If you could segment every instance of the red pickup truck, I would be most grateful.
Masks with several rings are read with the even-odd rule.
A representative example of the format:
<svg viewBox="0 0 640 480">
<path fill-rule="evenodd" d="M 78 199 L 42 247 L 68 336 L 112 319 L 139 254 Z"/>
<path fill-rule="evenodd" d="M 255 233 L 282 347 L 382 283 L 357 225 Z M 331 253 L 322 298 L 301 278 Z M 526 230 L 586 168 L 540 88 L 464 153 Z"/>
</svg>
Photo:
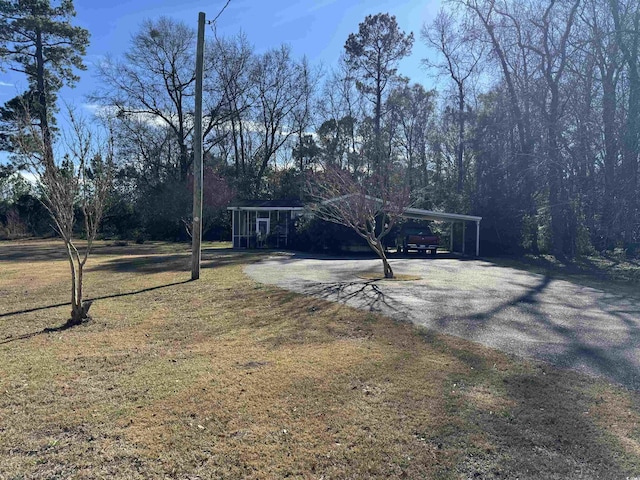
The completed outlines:
<svg viewBox="0 0 640 480">
<path fill-rule="evenodd" d="M 400 231 L 400 232 L 396 239 L 397 253 L 407 253 L 411 250 L 415 250 L 420 252 L 424 252 L 428 251 L 432 256 L 436 255 L 439 244 L 439 237 L 433 234 L 431 230 L 428 226 L 410 225 L 405 225 Z"/>
</svg>

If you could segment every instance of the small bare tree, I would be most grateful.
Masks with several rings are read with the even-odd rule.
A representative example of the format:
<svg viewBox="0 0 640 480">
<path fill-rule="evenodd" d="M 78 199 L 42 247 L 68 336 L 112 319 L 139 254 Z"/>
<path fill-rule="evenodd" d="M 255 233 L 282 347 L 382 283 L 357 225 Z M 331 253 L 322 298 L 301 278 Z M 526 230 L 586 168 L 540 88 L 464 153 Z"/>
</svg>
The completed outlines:
<svg viewBox="0 0 640 480">
<path fill-rule="evenodd" d="M 348 171 L 328 165 L 323 173 L 314 173 L 308 184 L 308 189 L 313 201 L 311 208 L 315 215 L 324 220 L 348 227 L 355 231 L 382 260 L 385 278 L 393 278 L 394 274 L 386 255 L 383 240 L 400 218 L 409 205 L 409 191 L 401 180 L 403 175 L 392 178 L 387 178 L 377 175 L 358 181 L 355 175 Z"/>
<path fill-rule="evenodd" d="M 69 327 L 80 324 L 88 318 L 88 312 L 92 302 L 83 302 L 83 275 L 105 208 L 106 201 L 111 189 L 112 181 L 113 150 L 110 138 L 103 142 L 98 141 L 96 134 L 88 125 L 86 119 L 78 117 L 73 110 L 69 108 L 70 129 L 63 137 L 64 156 L 61 162 L 55 162 L 45 152 L 54 150 L 47 148 L 38 128 L 26 128 L 20 138 L 20 153 L 29 169 L 36 177 L 41 194 L 42 202 L 49 213 L 53 223 L 53 227 L 64 242 L 71 271 L 71 316 L 64 327 Z M 87 244 L 82 249 L 74 238 L 74 229 L 77 209 L 81 212 L 83 232 Z M 28 120 L 25 125 L 33 125 Z"/>
</svg>

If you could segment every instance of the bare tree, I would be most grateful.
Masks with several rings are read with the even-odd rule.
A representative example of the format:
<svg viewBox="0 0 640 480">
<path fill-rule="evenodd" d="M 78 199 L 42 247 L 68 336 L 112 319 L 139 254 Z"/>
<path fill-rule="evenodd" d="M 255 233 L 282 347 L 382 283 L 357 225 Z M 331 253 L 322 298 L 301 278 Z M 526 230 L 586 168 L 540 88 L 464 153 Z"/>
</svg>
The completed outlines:
<svg viewBox="0 0 640 480">
<path fill-rule="evenodd" d="M 308 134 L 309 127 L 313 124 L 314 116 L 314 111 L 312 106 L 316 91 L 321 76 L 319 70 L 311 68 L 305 56 L 300 63 L 300 75 L 302 94 L 300 101 L 293 111 L 293 124 L 297 138 L 297 144 L 293 149 L 300 171 L 304 171 L 305 165 L 305 154 L 312 150 L 311 145 L 314 145 L 313 141 L 313 137 Z"/>
<path fill-rule="evenodd" d="M 456 156 L 457 182 L 457 193 L 462 193 L 466 174 L 464 160 L 467 99 L 472 86 L 468 85 L 473 82 L 478 73 L 480 60 L 483 56 L 483 49 L 475 47 L 473 41 L 474 29 L 468 24 L 464 22 L 458 22 L 453 15 L 441 9 L 431 25 L 423 26 L 421 35 L 426 44 L 435 50 L 442 57 L 441 61 L 433 61 L 424 58 L 423 63 L 428 67 L 436 69 L 439 74 L 446 73 L 455 84 L 455 97 L 457 108 L 458 143 Z"/>
<path fill-rule="evenodd" d="M 130 49 L 125 55 L 124 61 L 110 59 L 98 65 L 98 73 L 104 85 L 93 96 L 94 100 L 113 110 L 118 120 L 132 124 L 130 130 L 137 130 L 141 121 L 149 123 L 155 127 L 161 126 L 171 132 L 174 143 L 178 149 L 176 170 L 181 180 L 185 181 L 192 161 L 188 149 L 189 139 L 192 132 L 193 101 L 195 80 L 194 63 L 195 31 L 184 23 L 177 22 L 167 17 L 162 17 L 156 21 L 147 20 L 142 25 L 140 31 L 133 36 Z"/>
<path fill-rule="evenodd" d="M 561 121 L 563 114 L 561 84 L 571 52 L 569 40 L 581 0 L 567 0 L 560 2 L 551 0 L 541 13 L 540 19 L 535 21 L 535 43 L 529 43 L 526 47 L 537 55 L 539 62 L 539 68 L 545 83 L 545 96 L 541 100 L 541 109 L 546 129 L 547 176 L 549 188 L 549 208 L 551 220 L 552 252 L 558 256 L 574 253 L 574 245 L 566 245 L 566 232 L 568 216 L 568 201 L 566 187 L 563 183 L 566 169 L 562 160 L 561 149 L 561 138 L 562 134 Z M 576 238 L 571 238 L 572 244 Z"/>
<path fill-rule="evenodd" d="M 625 229 L 625 242 L 630 243 L 637 232 L 638 218 L 638 177 L 639 173 L 640 129 L 640 7 L 637 1 L 609 0 L 612 15 L 615 28 L 617 42 L 625 65 L 628 88 L 626 119 L 622 145 L 622 166 L 624 178 L 623 187 L 625 214 L 628 219 L 628 225 Z"/>
<path fill-rule="evenodd" d="M 537 93 L 535 61 L 532 52 L 526 47 L 530 42 L 531 16 L 528 11 L 531 2 L 504 0 L 456 0 L 465 7 L 484 33 L 484 38 L 478 33 L 477 41 L 485 43 L 488 47 L 487 60 L 492 62 L 496 72 L 500 72 L 509 107 L 508 112 L 512 118 L 514 134 L 517 141 L 514 145 L 513 157 L 515 170 L 522 172 L 521 176 L 511 179 L 519 184 L 516 189 L 522 197 L 526 207 L 527 215 L 531 223 L 532 243 L 531 249 L 535 253 L 539 253 L 536 197 L 539 193 L 539 186 L 532 180 L 539 166 L 534 150 L 536 133 L 534 129 L 533 101 Z"/>
<path fill-rule="evenodd" d="M 360 181 L 349 171 L 330 166 L 321 173 L 316 173 L 309 182 L 308 189 L 313 201 L 311 208 L 315 215 L 323 220 L 345 226 L 355 231 L 382 260 L 385 278 L 394 278 L 394 273 L 386 255 L 383 240 L 397 222 L 409 205 L 409 192 L 402 181 L 403 176 L 391 179 L 374 176 Z"/>
<path fill-rule="evenodd" d="M 295 111 L 303 105 L 310 90 L 304 86 L 309 84 L 309 79 L 304 77 L 310 73 L 303 63 L 299 63 L 292 59 L 290 47 L 283 44 L 280 48 L 269 50 L 257 58 L 252 71 L 252 79 L 254 83 L 255 111 L 256 149 L 253 154 L 253 160 L 256 167 L 254 182 L 254 193 L 259 196 L 261 192 L 261 184 L 270 161 L 277 161 L 276 156 L 285 144 L 295 133 Z"/>
<path fill-rule="evenodd" d="M 229 163 L 233 162 L 239 189 L 246 196 L 262 196 L 265 192 L 263 181 L 270 168 L 282 161 L 282 153 L 295 135 L 304 139 L 304 131 L 309 121 L 311 111 L 310 106 L 317 75 L 305 60 L 297 61 L 291 55 L 291 49 L 286 44 L 255 56 L 243 36 L 230 39 L 216 38 L 214 53 L 221 60 L 214 63 L 221 94 L 221 113 L 223 120 L 214 127 L 221 141 L 215 145 L 217 153 Z"/>
<path fill-rule="evenodd" d="M 70 131 L 64 136 L 63 147 L 67 152 L 58 164 L 46 158 L 45 140 L 36 128 L 26 128 L 18 140 L 20 147 L 19 153 L 27 166 L 37 179 L 42 196 L 42 202 L 49 213 L 55 230 L 64 242 L 71 273 L 71 316 L 64 327 L 70 327 L 81 323 L 87 319 L 91 302 L 83 302 L 83 288 L 84 268 L 87 262 L 103 216 L 107 199 L 111 189 L 113 165 L 112 144 L 110 139 L 101 143 L 96 134 L 88 125 L 86 119 L 78 117 L 69 107 Z M 74 228 L 77 222 L 76 213 L 77 206 L 82 214 L 81 218 L 86 244 L 82 248 L 74 237 Z M 31 125 L 30 120 L 26 120 L 25 125 Z"/>
<path fill-rule="evenodd" d="M 622 67 L 621 56 L 615 40 L 615 35 L 611 33 L 614 29 L 611 24 L 613 23 L 609 16 L 600 14 L 598 0 L 593 0 L 590 5 L 592 9 L 590 17 L 586 22 L 591 31 L 591 38 L 590 47 L 596 59 L 596 64 L 599 71 L 602 91 L 602 123 L 604 142 L 604 186 L 603 218 L 608 223 L 605 235 L 605 245 L 609 244 L 608 237 L 618 230 L 618 221 L 615 209 L 616 184 L 616 166 L 619 148 L 616 115 L 616 106 L 618 102 L 616 90 Z"/>
<path fill-rule="evenodd" d="M 414 187 L 423 188 L 427 183 L 427 132 L 432 123 L 435 107 L 434 102 L 435 90 L 426 91 L 420 84 L 414 84 L 410 86 L 407 84 L 392 91 L 387 102 L 390 115 L 390 122 L 398 125 L 398 132 L 395 141 L 402 151 L 402 155 L 406 161 L 406 169 L 408 185 L 412 191 Z"/>
<path fill-rule="evenodd" d="M 219 89 L 221 89 L 221 106 L 227 121 L 214 125 L 218 137 L 225 140 L 214 143 L 223 158 L 233 157 L 234 165 L 234 171 L 236 178 L 242 178 L 247 172 L 247 158 L 245 144 L 247 134 L 245 125 L 247 116 L 252 104 L 252 100 L 248 94 L 251 85 L 250 80 L 250 74 L 253 57 L 252 49 L 243 35 L 227 39 L 216 35 L 212 47 L 207 52 L 214 59 L 210 60 L 215 71 Z"/>
<path fill-rule="evenodd" d="M 365 116 L 364 97 L 356 87 L 356 82 L 343 56 L 339 61 L 337 69 L 331 71 L 326 80 L 316 107 L 319 117 L 323 120 L 316 132 L 323 150 L 324 161 L 355 170 L 362 167 L 358 153 L 361 149 L 362 138 L 357 134 L 358 124 Z"/>
</svg>

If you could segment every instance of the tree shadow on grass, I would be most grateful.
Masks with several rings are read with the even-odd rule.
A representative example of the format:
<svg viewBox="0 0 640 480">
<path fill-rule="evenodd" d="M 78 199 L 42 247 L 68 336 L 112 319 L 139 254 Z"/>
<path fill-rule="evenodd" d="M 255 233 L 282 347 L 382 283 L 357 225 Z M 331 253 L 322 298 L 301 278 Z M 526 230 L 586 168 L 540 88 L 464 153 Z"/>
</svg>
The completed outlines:
<svg viewBox="0 0 640 480">
<path fill-rule="evenodd" d="M 119 257 L 105 261 L 87 268 L 88 272 L 99 271 L 104 271 L 122 273 L 130 273 L 134 272 L 143 274 L 164 273 L 172 271 L 183 272 L 190 271 L 190 261 L 191 257 L 183 253 L 181 254 L 154 254 L 141 256 Z"/>
<path fill-rule="evenodd" d="M 180 272 L 188 272 L 190 268 L 191 256 L 187 253 L 153 254 L 152 250 L 153 246 L 146 247 L 141 250 L 150 254 L 140 256 L 118 257 L 87 268 L 87 272 L 107 271 L 125 273 L 133 272 L 144 274 L 164 273 L 173 271 Z M 228 247 L 221 249 L 203 249 L 202 268 L 218 268 L 231 265 L 243 264 L 263 258 L 264 252 L 249 251 L 245 252 L 234 251 Z M 10 252 L 0 255 L 0 260 L 15 261 L 66 259 L 55 246 L 26 244 Z M 86 298 L 86 302 L 134 295 L 191 282 L 191 280 L 186 280 L 128 292 Z M 70 306 L 70 302 L 53 304 L 17 310 L 0 314 L 0 318 Z M 50 333 L 67 329 L 71 326 L 66 323 L 58 327 L 48 328 L 17 336 L 8 337 L 0 341 L 0 345 L 46 333 Z M 124 253 L 126 247 L 113 247 Z M 135 245 L 136 252 L 141 252 L 140 247 Z M 110 251 L 112 247 L 101 247 Z"/>
<path fill-rule="evenodd" d="M 192 282 L 190 279 L 156 286 L 133 291 L 120 293 L 87 298 L 85 302 L 94 302 L 98 300 L 130 296 L 170 287 Z M 0 345 L 10 343 L 18 340 L 27 339 L 41 334 L 52 333 L 66 330 L 74 326 L 67 323 L 57 327 L 49 327 L 33 332 L 17 336 L 11 336 L 0 341 Z M 0 318 L 56 308 L 66 306 L 71 306 L 70 302 L 61 303 L 14 311 L 0 314 Z"/>
<path fill-rule="evenodd" d="M 470 368 L 453 370 L 445 381 L 444 392 L 448 413 L 464 419 L 466 426 L 460 429 L 454 422 L 436 430 L 417 431 L 436 450 L 460 452 L 455 461 L 455 472 L 466 478 L 519 478 L 526 479 L 549 478 L 624 478 L 632 474 L 634 457 L 623 452 L 620 445 L 614 446 L 608 432 L 597 425 L 589 412 L 600 401 L 589 387 L 597 381 L 577 373 L 560 370 L 544 364 L 534 364 L 527 368 L 504 366 L 501 354 L 476 349 L 467 341 L 425 330 L 420 331 L 426 342 L 442 353 L 455 357 Z M 313 339 L 314 321 L 308 314 L 327 307 L 312 298 L 300 303 L 296 295 L 283 293 L 275 298 L 281 304 L 293 303 L 292 315 L 297 316 L 296 305 L 302 319 L 293 332 L 284 332 L 276 338 L 269 338 L 270 344 L 279 347 L 288 343 L 305 343 Z M 317 285 L 316 296 L 352 298 L 366 292 L 370 306 L 380 306 L 382 302 L 393 301 L 372 281 Z M 518 304 L 535 305 L 540 301 L 536 297 L 549 287 L 550 278 L 543 278 L 515 299 Z M 366 324 L 356 320 L 352 326 L 338 318 L 340 326 L 329 332 L 333 337 L 366 335 L 370 332 Z M 443 470 L 440 475 L 448 477 L 452 472 Z"/>
<path fill-rule="evenodd" d="M 62 242 L 56 239 L 50 239 L 49 241 L 37 240 L 29 240 L 22 242 L 7 241 L 0 242 L 0 262 L 23 262 L 46 261 L 64 260 L 66 257 L 66 251 L 64 250 Z"/>
<path fill-rule="evenodd" d="M 7 242 L 0 242 L 0 262 L 35 262 L 63 260 L 67 260 L 67 253 L 62 242 L 59 238 L 54 237 L 49 239 L 35 239 L 18 242 L 11 241 Z M 167 248 L 174 250 L 182 249 L 187 254 L 189 250 L 187 244 L 150 242 L 141 245 L 115 242 L 109 243 L 99 242 L 93 245 L 91 252 L 91 257 L 137 255 L 152 255 Z M 86 242 L 78 238 L 74 242 L 81 249 L 85 248 Z"/>
<path fill-rule="evenodd" d="M 245 265 L 262 260 L 271 255 L 282 255 L 283 259 L 288 257 L 280 251 L 276 252 L 260 250 L 248 250 L 242 251 L 230 249 L 203 249 L 202 254 L 201 269 L 210 269 L 238 265 Z"/>
<path fill-rule="evenodd" d="M 56 327 L 47 327 L 41 330 L 16 336 L 10 336 L 0 341 L 0 345 L 11 343 L 18 340 L 22 340 L 31 338 L 37 335 L 44 334 L 60 332 L 67 330 L 87 322 L 76 323 L 72 323 L 68 321 L 63 324 Z M 61 306 L 66 304 L 60 304 Z M 42 308 L 48 308 L 47 306 Z M 91 317 L 89 317 L 85 320 L 87 320 Z"/>
<path fill-rule="evenodd" d="M 589 390 L 595 381 L 580 374 L 558 370 L 542 364 L 532 366 L 524 372 L 520 369 L 497 370 L 491 363 L 493 358 L 476 353 L 464 344 L 425 330 L 425 339 L 441 350 L 452 355 L 470 367 L 465 371 L 452 373 L 449 377 L 449 386 L 445 391 L 449 412 L 464 419 L 472 428 L 460 429 L 453 426 L 435 432 L 429 431 L 424 433 L 429 442 L 443 449 L 455 449 L 465 453 L 457 460 L 456 471 L 466 478 L 484 478 L 488 479 L 509 478 L 536 479 L 541 478 L 627 478 L 633 473 L 631 465 L 639 461 L 631 455 L 626 455 L 620 445 L 613 448 L 612 437 L 596 423 L 589 411 L 603 401 Z M 486 441 L 485 448 L 480 448 L 473 434 L 481 435 Z M 484 392 L 485 397 L 475 397 L 473 392 Z M 497 403 L 487 402 L 486 398 L 496 398 Z M 630 463 L 626 465 L 621 455 Z"/>
<path fill-rule="evenodd" d="M 445 392 L 449 413 L 464 418 L 470 427 L 460 428 L 453 424 L 435 432 L 431 429 L 419 433 L 438 449 L 461 452 L 454 468 L 463 478 L 623 478 L 632 476 L 639 458 L 627 454 L 610 432 L 600 427 L 589 412 L 602 401 L 591 387 L 597 381 L 578 373 L 554 368 L 542 362 L 525 367 L 502 365 L 495 353 L 474 348 L 466 341 L 424 330 L 425 340 L 444 353 L 452 355 L 470 368 L 453 371 L 447 380 Z M 507 326 L 517 323 L 522 331 L 544 346 L 548 335 L 556 335 L 564 341 L 563 350 L 547 360 L 565 367 L 576 367 L 583 357 L 590 358 L 598 374 L 633 389 L 633 382 L 621 372 L 638 370 L 623 354 L 637 344 L 640 328 L 635 321 L 638 311 L 633 304 L 617 305 L 608 295 L 601 299 L 598 292 L 587 292 L 588 296 L 595 295 L 588 304 L 572 299 L 582 291 L 567 285 L 555 284 L 552 276 L 540 275 L 518 284 L 519 276 L 509 283 L 519 285 L 512 293 L 477 311 L 473 295 L 461 298 L 454 316 L 445 310 L 434 317 L 440 327 L 464 323 L 471 332 L 481 332 L 500 315 Z M 385 292 L 382 283 L 347 281 L 328 284 L 317 283 L 295 284 L 296 291 L 354 306 L 359 302 L 363 310 L 377 310 L 390 303 L 401 312 L 402 298 L 395 302 L 392 292 Z M 593 340 L 586 330 L 598 319 L 587 318 L 589 309 L 603 301 L 611 301 L 611 305 L 602 311 L 618 319 L 629 333 L 629 338 L 617 339 L 606 345 Z M 298 307 L 308 314 L 324 307 L 309 300 Z M 549 310 L 547 306 L 556 302 L 566 302 L 567 310 Z M 562 321 L 565 314 L 576 316 L 579 321 L 568 324 Z M 297 297 L 283 295 L 279 301 L 285 303 Z M 291 338 L 281 335 L 278 346 Z M 433 296 L 426 296 L 427 302 L 437 303 Z M 442 476 L 451 476 L 451 471 L 442 471 Z M 507 359 L 520 353 L 512 352 Z M 537 332 L 537 325 L 545 328 Z"/>
<path fill-rule="evenodd" d="M 555 370 L 543 373 L 507 375 L 503 381 L 507 396 L 517 404 L 505 415 L 491 415 L 487 412 L 476 411 L 473 417 L 487 434 L 493 438 L 501 450 L 510 452 L 503 464 L 506 471 L 528 472 L 529 478 L 570 478 L 580 471 L 580 478 L 624 478 L 633 472 L 626 471 L 619 465 L 611 448 L 611 441 L 587 414 L 591 408 L 593 399 L 582 391 L 581 385 L 586 379 L 573 377 L 569 379 Z M 537 454 L 531 455 L 532 450 Z"/>
<path fill-rule="evenodd" d="M 191 270 L 191 254 L 187 252 L 181 253 L 154 254 L 118 257 L 104 261 L 87 269 L 87 271 L 102 271 L 124 273 L 129 273 L 133 272 L 147 274 L 174 272 L 187 272 Z M 203 249 L 202 254 L 201 269 L 218 268 L 233 265 L 250 263 L 264 258 L 264 252 L 254 251 L 244 251 L 240 252 L 229 249 Z"/>
</svg>

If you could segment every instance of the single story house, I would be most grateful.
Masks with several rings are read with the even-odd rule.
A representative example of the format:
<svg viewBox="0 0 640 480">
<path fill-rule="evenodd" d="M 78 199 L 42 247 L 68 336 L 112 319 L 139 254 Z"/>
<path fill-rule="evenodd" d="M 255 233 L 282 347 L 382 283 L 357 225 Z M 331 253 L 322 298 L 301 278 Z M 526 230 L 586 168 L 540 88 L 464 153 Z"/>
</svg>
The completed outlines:
<svg viewBox="0 0 640 480">
<path fill-rule="evenodd" d="M 282 248 L 287 247 L 294 227 L 294 221 L 304 210 L 304 204 L 297 200 L 249 200 L 237 202 L 227 208 L 232 214 L 232 236 L 233 248 Z M 479 257 L 480 223 L 482 217 L 476 216 L 433 211 L 415 208 L 407 208 L 403 216 L 408 219 L 423 220 L 431 220 L 450 223 L 450 233 L 449 251 L 453 251 L 454 223 L 461 223 L 461 253 L 466 254 L 466 231 L 467 223 L 475 222 L 475 255 Z"/>
</svg>

